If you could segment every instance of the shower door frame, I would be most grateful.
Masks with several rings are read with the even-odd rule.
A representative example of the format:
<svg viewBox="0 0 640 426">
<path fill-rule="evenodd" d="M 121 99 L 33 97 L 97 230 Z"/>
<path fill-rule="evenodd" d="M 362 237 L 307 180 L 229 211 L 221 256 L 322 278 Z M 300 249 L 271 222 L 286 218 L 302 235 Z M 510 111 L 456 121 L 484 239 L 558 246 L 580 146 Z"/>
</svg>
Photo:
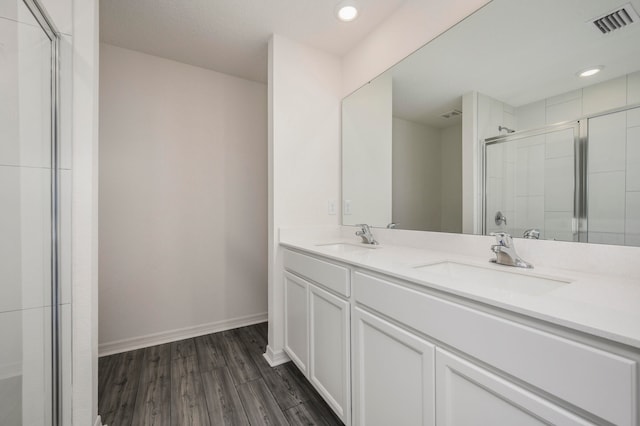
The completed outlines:
<svg viewBox="0 0 640 426">
<path fill-rule="evenodd" d="M 59 60 L 61 35 L 50 16 L 38 0 L 21 0 L 29 10 L 51 42 L 51 178 L 51 332 L 51 361 L 52 365 L 51 390 L 51 426 L 62 426 L 62 411 L 61 346 L 60 341 L 61 337 L 60 286 L 60 269 L 59 265 L 60 241 L 60 207 L 59 203 L 60 191 L 59 186 L 60 124 L 60 71 Z"/>
<path fill-rule="evenodd" d="M 482 234 L 487 235 L 487 218 L 488 218 L 486 197 L 487 191 L 487 147 L 491 145 L 512 142 L 522 139 L 546 134 L 552 132 L 573 129 L 574 133 L 574 189 L 572 231 L 575 242 L 587 242 L 588 233 L 587 210 L 587 180 L 586 176 L 587 166 L 587 149 L 588 131 L 587 118 L 582 118 L 578 120 L 563 122 L 529 130 L 525 130 L 488 138 L 481 141 L 482 151 L 482 157 L 481 161 L 482 173 L 481 197 L 482 203 Z"/>
</svg>

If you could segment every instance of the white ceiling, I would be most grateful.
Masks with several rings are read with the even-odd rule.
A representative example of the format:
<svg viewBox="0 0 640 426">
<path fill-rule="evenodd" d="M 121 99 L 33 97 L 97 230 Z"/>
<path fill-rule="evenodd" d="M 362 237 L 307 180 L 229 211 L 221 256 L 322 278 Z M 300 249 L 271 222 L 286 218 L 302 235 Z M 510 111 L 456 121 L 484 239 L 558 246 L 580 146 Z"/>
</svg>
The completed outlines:
<svg viewBox="0 0 640 426">
<path fill-rule="evenodd" d="M 453 123 L 438 117 L 455 107 L 461 109 L 461 95 L 471 91 L 478 91 L 515 107 L 597 83 L 640 70 L 640 22 L 603 36 L 590 21 L 630 1 L 627 0 L 494 0 L 489 4 L 388 71 L 393 73 L 394 115 L 436 127 L 445 127 Z M 576 72 L 593 65 L 605 65 L 604 71 L 590 78 L 578 78 Z M 636 10 L 640 13 L 640 0 L 630 0 Z"/>
<path fill-rule="evenodd" d="M 361 0 L 360 15 L 354 22 L 344 23 L 337 20 L 333 11 L 340 0 L 100 0 L 100 38 L 102 42 L 257 81 L 267 82 L 267 44 L 271 34 L 275 33 L 327 52 L 342 56 L 351 49 L 381 22 L 396 10 L 406 0 Z"/>
</svg>

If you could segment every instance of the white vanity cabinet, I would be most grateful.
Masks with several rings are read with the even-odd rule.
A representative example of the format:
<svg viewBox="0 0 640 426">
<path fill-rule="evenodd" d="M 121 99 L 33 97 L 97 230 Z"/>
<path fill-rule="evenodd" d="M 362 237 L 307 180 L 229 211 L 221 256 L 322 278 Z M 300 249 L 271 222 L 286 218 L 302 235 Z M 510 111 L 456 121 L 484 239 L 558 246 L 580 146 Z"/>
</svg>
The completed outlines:
<svg viewBox="0 0 640 426">
<path fill-rule="evenodd" d="M 285 250 L 285 350 L 347 425 L 429 425 L 456 426 L 486 424 L 499 425 L 532 425 L 543 424 L 566 425 L 610 424 L 625 426 L 639 426 L 640 391 L 638 366 L 640 351 L 582 333 L 500 309 L 366 269 L 292 251 Z"/>
<path fill-rule="evenodd" d="M 354 311 L 353 375 L 354 379 L 354 424 L 371 426 L 396 424 L 407 425 L 474 426 L 479 424 L 496 425 L 592 425 L 588 421 L 469 361 L 459 357 L 377 316 L 356 307 Z"/>
<path fill-rule="evenodd" d="M 632 426 L 638 424 L 638 356 L 624 356 L 487 312 L 413 288 L 407 283 L 398 282 L 357 270 L 353 280 L 354 301 L 358 310 L 363 308 L 382 318 L 388 318 L 414 334 L 436 344 L 436 425 L 454 425 L 481 424 L 535 424 L 536 419 L 552 424 L 584 424 L 609 422 L 613 424 Z M 355 393 L 367 392 L 369 384 L 366 379 L 354 383 Z M 388 358 L 389 368 L 394 368 L 404 358 Z M 353 357 L 354 371 L 362 370 L 357 364 L 363 355 Z M 473 400 L 492 408 L 486 412 L 483 405 L 472 405 Z M 451 348 L 464 356 L 453 355 Z M 401 334 L 397 332 L 393 337 L 400 338 Z M 357 389 L 363 383 L 364 390 Z M 465 415 L 466 410 L 473 414 Z"/>
<path fill-rule="evenodd" d="M 284 257 L 285 329 L 285 351 L 346 425 L 351 425 L 350 328 L 350 305 L 348 297 L 350 291 L 349 268 L 295 252 L 286 251 Z"/>
</svg>

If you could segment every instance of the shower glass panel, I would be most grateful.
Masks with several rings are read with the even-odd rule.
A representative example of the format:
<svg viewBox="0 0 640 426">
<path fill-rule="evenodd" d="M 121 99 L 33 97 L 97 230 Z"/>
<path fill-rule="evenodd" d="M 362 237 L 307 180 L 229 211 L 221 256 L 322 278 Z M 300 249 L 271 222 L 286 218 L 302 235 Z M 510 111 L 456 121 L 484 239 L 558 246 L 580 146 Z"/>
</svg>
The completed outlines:
<svg viewBox="0 0 640 426">
<path fill-rule="evenodd" d="M 607 114 L 589 119 L 589 136 L 587 170 L 588 190 L 587 205 L 589 222 L 588 231 L 588 242 L 622 245 L 640 246 L 640 107 Z"/>
<path fill-rule="evenodd" d="M 56 319 L 56 245 L 55 196 L 56 192 L 55 145 L 55 78 L 56 40 L 50 28 L 46 32 L 41 16 L 31 1 L 28 6 L 22 1 L 3 0 L 0 14 L 0 343 L 0 425 L 7 426 L 56 424 L 57 412 L 56 367 Z"/>
<path fill-rule="evenodd" d="M 531 131 L 524 131 L 509 135 L 490 138 L 485 141 L 484 216 L 484 233 L 505 232 L 520 238 L 527 229 L 537 229 L 540 233 L 540 239 L 548 239 L 568 241 L 578 241 L 575 209 L 576 189 L 575 155 L 579 132 L 578 122 Z"/>
</svg>

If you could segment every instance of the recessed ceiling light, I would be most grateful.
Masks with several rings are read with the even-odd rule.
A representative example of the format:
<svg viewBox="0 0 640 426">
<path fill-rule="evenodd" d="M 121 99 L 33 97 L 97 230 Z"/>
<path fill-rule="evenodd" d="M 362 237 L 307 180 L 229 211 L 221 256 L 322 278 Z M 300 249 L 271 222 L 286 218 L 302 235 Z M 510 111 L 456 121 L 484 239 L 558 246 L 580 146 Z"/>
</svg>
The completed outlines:
<svg viewBox="0 0 640 426">
<path fill-rule="evenodd" d="M 587 77 L 592 76 L 600 72 L 605 67 L 603 66 L 597 66 L 595 67 L 591 67 L 587 69 L 578 72 L 577 75 L 580 77 Z"/>
<path fill-rule="evenodd" d="M 352 21 L 356 19 L 358 15 L 358 10 L 354 1 L 342 1 L 337 5 L 336 10 L 336 14 L 338 19 L 344 22 L 348 22 Z"/>
</svg>

